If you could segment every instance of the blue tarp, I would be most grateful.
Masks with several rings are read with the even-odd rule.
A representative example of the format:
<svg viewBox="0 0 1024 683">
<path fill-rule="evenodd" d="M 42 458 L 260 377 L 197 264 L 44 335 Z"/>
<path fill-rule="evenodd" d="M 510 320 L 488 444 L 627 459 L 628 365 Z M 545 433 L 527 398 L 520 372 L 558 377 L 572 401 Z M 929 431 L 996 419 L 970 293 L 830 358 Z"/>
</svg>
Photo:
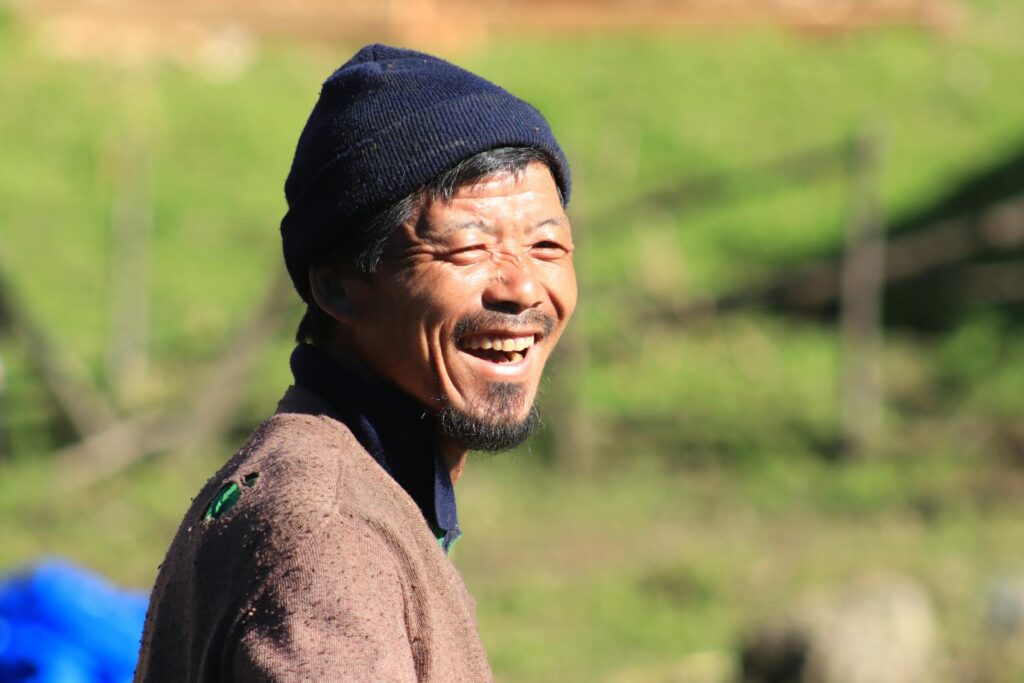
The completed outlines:
<svg viewBox="0 0 1024 683">
<path fill-rule="evenodd" d="M 125 683 L 130 681 L 135 667 L 148 599 L 145 594 L 119 589 L 100 577 L 60 561 L 50 560 L 0 581 L 0 683 Z"/>
</svg>

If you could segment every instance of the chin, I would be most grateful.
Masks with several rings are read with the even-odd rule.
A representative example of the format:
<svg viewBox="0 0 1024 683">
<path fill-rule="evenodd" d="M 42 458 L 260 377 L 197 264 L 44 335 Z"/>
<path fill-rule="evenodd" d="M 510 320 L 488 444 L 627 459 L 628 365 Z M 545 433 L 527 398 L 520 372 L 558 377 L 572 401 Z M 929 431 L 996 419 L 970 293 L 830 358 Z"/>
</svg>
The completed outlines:
<svg viewBox="0 0 1024 683">
<path fill-rule="evenodd" d="M 493 382 L 488 384 L 485 398 L 462 410 L 449 405 L 442 408 L 437 414 L 438 429 L 441 435 L 451 439 L 468 450 L 495 452 L 506 451 L 516 447 L 528 439 L 541 425 L 538 411 L 532 400 L 534 392 L 530 391 L 522 384 L 509 382 Z"/>
</svg>

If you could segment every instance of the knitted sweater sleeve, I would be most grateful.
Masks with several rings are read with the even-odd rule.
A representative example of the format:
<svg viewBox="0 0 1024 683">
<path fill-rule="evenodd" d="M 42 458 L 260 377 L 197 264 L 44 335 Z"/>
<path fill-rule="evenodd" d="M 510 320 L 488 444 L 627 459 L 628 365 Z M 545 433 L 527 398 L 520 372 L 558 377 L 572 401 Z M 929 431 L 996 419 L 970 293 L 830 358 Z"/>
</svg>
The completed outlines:
<svg viewBox="0 0 1024 683">
<path fill-rule="evenodd" d="M 282 552 L 273 562 L 274 569 L 256 591 L 256 598 L 240 617 L 237 639 L 229 666 L 235 681 L 281 681 L 339 680 L 350 681 L 417 681 L 406 622 L 402 580 L 393 552 L 369 523 L 341 512 L 331 512 L 328 521 L 294 549 Z"/>
</svg>

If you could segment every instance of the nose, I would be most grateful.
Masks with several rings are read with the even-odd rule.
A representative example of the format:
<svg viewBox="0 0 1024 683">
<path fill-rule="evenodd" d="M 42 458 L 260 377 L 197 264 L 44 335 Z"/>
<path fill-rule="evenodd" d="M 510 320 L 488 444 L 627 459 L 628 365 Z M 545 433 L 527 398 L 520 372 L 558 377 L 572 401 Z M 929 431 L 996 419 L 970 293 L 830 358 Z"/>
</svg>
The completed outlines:
<svg viewBox="0 0 1024 683">
<path fill-rule="evenodd" d="M 535 266 L 529 258 L 509 255 L 496 262 L 494 275 L 483 294 L 483 305 L 489 309 L 512 313 L 518 313 L 537 307 L 541 304 L 542 287 Z"/>
</svg>

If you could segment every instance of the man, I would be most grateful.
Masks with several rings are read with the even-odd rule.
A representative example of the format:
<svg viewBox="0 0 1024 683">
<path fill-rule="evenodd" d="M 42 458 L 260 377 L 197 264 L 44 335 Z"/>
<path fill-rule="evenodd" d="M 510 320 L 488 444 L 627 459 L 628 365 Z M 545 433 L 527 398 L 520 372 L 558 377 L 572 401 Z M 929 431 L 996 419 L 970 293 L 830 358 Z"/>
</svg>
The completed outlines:
<svg viewBox="0 0 1024 683">
<path fill-rule="evenodd" d="M 570 188 L 569 167 L 544 118 L 533 107 L 477 76 L 426 54 L 376 45 L 365 47 L 329 78 L 300 138 L 285 190 L 289 208 L 281 226 L 286 266 L 307 307 L 291 362 L 295 379 L 273 415 L 202 489 L 181 525 L 158 575 L 148 614 L 136 680 L 231 680 L 478 681 L 492 678 L 476 627 L 474 605 L 446 554 L 460 534 L 453 491 L 471 449 L 504 450 L 522 442 L 537 424 L 534 401 L 543 367 L 574 309 L 576 296 L 571 229 L 564 211 Z"/>
</svg>

